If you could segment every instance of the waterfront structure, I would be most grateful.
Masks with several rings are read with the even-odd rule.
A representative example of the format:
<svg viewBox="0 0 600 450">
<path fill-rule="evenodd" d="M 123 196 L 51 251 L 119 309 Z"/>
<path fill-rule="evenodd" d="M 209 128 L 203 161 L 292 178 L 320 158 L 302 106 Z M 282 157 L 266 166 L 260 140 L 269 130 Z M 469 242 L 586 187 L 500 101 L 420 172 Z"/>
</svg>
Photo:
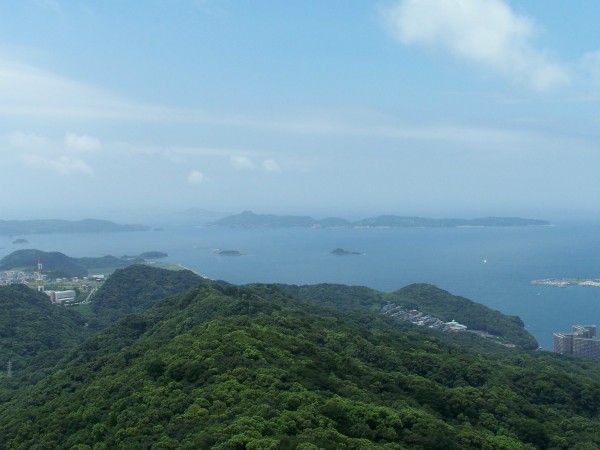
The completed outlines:
<svg viewBox="0 0 600 450">
<path fill-rule="evenodd" d="M 572 325 L 572 333 L 554 333 L 553 337 L 554 343 L 554 352 L 560 354 L 569 355 L 582 358 L 595 359 L 600 359 L 600 340 L 596 336 L 596 325 Z"/>
</svg>

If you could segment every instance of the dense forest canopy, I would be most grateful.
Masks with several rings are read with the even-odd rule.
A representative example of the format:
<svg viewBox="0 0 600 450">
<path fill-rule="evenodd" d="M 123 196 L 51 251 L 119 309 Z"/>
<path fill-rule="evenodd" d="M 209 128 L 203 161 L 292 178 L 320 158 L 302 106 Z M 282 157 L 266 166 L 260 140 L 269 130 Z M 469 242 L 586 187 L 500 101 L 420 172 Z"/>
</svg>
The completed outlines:
<svg viewBox="0 0 600 450">
<path fill-rule="evenodd" d="M 428 285 L 414 285 L 390 294 L 359 287 L 332 285 L 300 286 L 263 285 L 238 286 L 209 281 L 188 273 L 177 274 L 148 267 L 132 266 L 116 273 L 111 284 L 107 281 L 99 304 L 122 311 L 122 319 L 64 351 L 61 361 L 52 361 L 40 381 L 16 385 L 14 379 L 1 378 L 3 397 L 0 407 L 0 447 L 20 449 L 31 448 L 120 448 L 315 449 L 362 448 L 467 449 L 586 449 L 599 448 L 600 362 L 567 358 L 545 352 L 495 346 L 478 337 L 429 330 L 380 314 L 381 306 L 392 300 L 426 308 L 451 308 L 464 303 L 471 312 L 486 308 Z M 498 320 L 502 314 L 490 310 L 476 320 Z M 504 316 L 506 323 L 522 329 L 518 319 Z M 161 301 L 148 295 L 161 289 Z"/>
</svg>

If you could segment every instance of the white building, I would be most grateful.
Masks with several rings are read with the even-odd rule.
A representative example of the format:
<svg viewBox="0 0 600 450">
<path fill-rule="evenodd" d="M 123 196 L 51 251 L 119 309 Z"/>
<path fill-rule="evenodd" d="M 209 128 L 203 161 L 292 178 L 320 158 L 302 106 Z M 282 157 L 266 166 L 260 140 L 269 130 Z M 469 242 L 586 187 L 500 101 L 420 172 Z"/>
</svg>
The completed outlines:
<svg viewBox="0 0 600 450">
<path fill-rule="evenodd" d="M 49 296 L 52 303 L 59 304 L 69 303 L 75 301 L 76 294 L 76 290 L 67 290 L 63 291 L 44 291 Z"/>
</svg>

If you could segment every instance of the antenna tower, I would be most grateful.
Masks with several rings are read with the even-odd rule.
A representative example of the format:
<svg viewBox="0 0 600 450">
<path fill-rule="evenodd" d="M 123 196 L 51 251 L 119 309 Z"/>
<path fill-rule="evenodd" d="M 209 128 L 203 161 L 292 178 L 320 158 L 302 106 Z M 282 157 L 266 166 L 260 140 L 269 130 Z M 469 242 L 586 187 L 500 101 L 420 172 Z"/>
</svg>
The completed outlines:
<svg viewBox="0 0 600 450">
<path fill-rule="evenodd" d="M 42 260 L 40 256 L 38 259 L 38 264 L 37 281 L 37 285 L 38 285 L 37 289 L 40 293 L 44 291 L 43 281 L 42 266 Z"/>
</svg>

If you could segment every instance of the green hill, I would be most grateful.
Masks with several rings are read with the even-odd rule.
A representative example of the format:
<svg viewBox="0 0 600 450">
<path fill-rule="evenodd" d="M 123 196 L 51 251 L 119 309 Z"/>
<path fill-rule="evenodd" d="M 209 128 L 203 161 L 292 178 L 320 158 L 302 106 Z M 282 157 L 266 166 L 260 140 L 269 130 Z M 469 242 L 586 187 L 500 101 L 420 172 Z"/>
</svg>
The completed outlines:
<svg viewBox="0 0 600 450">
<path fill-rule="evenodd" d="M 196 285 L 207 282 L 204 278 L 188 270 L 173 271 L 142 265 L 134 265 L 124 269 L 119 269 L 113 273 L 93 297 L 93 301 L 91 306 L 94 318 L 91 322 L 91 327 L 96 330 L 105 328 L 117 320 L 129 314 L 137 314 L 147 311 L 158 301 L 165 298 L 182 292 Z"/>
<path fill-rule="evenodd" d="M 538 343 L 524 328 L 524 324 L 519 317 L 506 315 L 463 297 L 452 295 L 448 292 L 428 284 L 414 284 L 393 292 L 388 298 L 391 302 L 410 308 L 415 308 L 427 314 L 431 314 L 445 322 L 456 320 L 472 329 L 485 331 L 501 337 L 506 341 L 525 349 L 538 349 Z"/>
<path fill-rule="evenodd" d="M 151 308 L 157 301 L 182 292 L 205 281 L 205 279 L 189 271 L 172 271 L 141 265 L 136 265 L 115 272 L 94 296 L 91 317 L 85 318 L 70 308 L 53 305 L 47 295 L 33 290 L 23 285 L 0 286 L 0 369 L 0 373 L 4 373 L 10 359 L 14 375 L 11 386 L 17 386 L 40 376 L 35 371 L 51 369 L 57 361 L 76 345 L 96 332 L 107 327 L 116 321 L 130 314 L 143 312 Z"/>
<path fill-rule="evenodd" d="M 34 249 L 24 249 L 15 251 L 8 255 L 0 259 L 0 270 L 11 270 L 16 268 L 29 270 L 33 271 L 37 269 L 38 258 L 42 258 L 44 274 L 53 277 L 63 278 L 84 277 L 88 275 L 90 270 L 110 268 L 121 268 L 145 262 L 144 258 L 138 257 L 132 257 L 120 258 L 108 255 L 101 257 L 89 257 L 73 258 L 59 252 L 47 252 Z"/>
<path fill-rule="evenodd" d="M 504 342 L 512 344 L 524 349 L 536 349 L 538 345 L 537 341 L 524 328 L 524 324 L 518 317 L 508 316 L 465 298 L 453 295 L 432 285 L 424 284 L 414 284 L 391 293 L 385 293 L 361 286 L 351 286 L 332 284 L 319 284 L 302 286 L 286 285 L 280 285 L 281 289 L 293 296 L 319 305 L 343 309 L 348 308 L 376 313 L 380 312 L 383 306 L 390 303 L 411 309 L 415 309 L 438 318 L 445 322 L 456 320 L 465 325 L 470 329 L 486 331 L 502 338 Z M 470 340 L 472 337 L 453 337 L 459 340 Z"/>
<path fill-rule="evenodd" d="M 124 448 L 181 449 L 371 449 L 599 449 L 600 362 L 579 361 L 541 352 L 511 351 L 505 354 L 487 352 L 454 342 L 449 333 L 430 334 L 403 321 L 393 320 L 361 306 L 388 300 L 380 293 L 357 289 L 349 308 L 340 307 L 332 294 L 326 306 L 296 298 L 274 285 L 233 286 L 207 282 L 157 303 L 143 315 L 129 315 L 72 350 L 51 375 L 0 405 L 0 447 L 16 449 Z M 356 288 L 347 288 L 345 294 L 352 294 Z M 373 298 L 361 300 L 362 293 Z"/>
<path fill-rule="evenodd" d="M 74 258 L 69 257 L 62 253 L 58 252 L 48 252 L 32 249 L 18 250 L 0 259 L 0 270 L 25 269 L 33 271 L 37 270 L 38 258 L 42 258 L 43 262 L 44 273 L 56 277 L 82 277 L 88 274 L 87 268 Z"/>
</svg>

